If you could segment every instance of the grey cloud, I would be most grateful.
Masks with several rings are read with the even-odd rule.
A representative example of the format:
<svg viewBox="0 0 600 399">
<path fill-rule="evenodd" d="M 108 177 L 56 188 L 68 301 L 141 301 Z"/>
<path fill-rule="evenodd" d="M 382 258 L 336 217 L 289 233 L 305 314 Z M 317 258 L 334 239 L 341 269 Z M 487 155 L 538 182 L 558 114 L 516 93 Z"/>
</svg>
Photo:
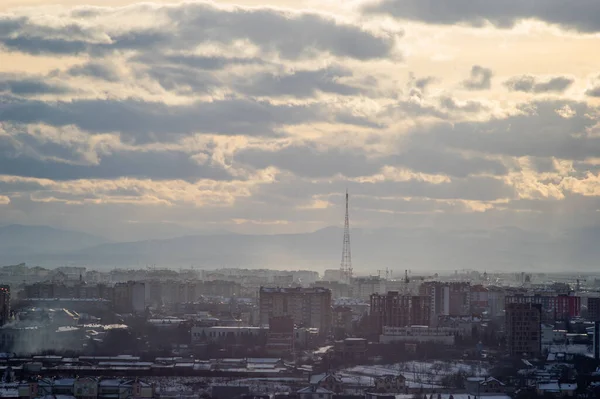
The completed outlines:
<svg viewBox="0 0 600 399">
<path fill-rule="evenodd" d="M 586 90 L 585 94 L 588 96 L 593 97 L 600 97 L 600 85 L 596 86 Z"/>
<path fill-rule="evenodd" d="M 441 108 L 415 100 L 399 100 L 386 111 L 393 115 L 398 113 L 402 115 L 418 117 L 421 116 L 430 116 L 444 120 L 449 118 L 449 114 Z"/>
<path fill-rule="evenodd" d="M 369 183 L 361 183 L 352 188 L 352 192 L 372 196 L 401 196 L 440 199 L 456 199 L 484 201 L 491 201 L 504 198 L 513 198 L 515 194 L 514 189 L 506 184 L 500 179 L 485 177 L 470 177 L 462 179 L 458 178 L 447 182 L 437 184 L 421 181 L 413 180 L 405 182 Z"/>
<path fill-rule="evenodd" d="M 266 52 L 277 52 L 282 58 L 292 59 L 314 57 L 323 52 L 328 52 L 336 56 L 356 58 L 362 60 L 385 57 L 392 53 L 394 45 L 394 38 L 377 36 L 354 25 L 340 23 L 328 17 L 317 14 L 299 13 L 293 14 L 271 9 L 250 8 L 220 9 L 209 3 L 181 3 L 175 6 L 166 6 L 153 9 L 152 13 L 166 15 L 168 23 L 147 28 L 136 28 L 128 31 L 116 33 L 105 27 L 103 33 L 110 37 L 110 42 L 96 40 L 101 25 L 93 25 L 103 15 L 118 11 L 108 8 L 96 10 L 94 18 L 87 21 L 92 28 L 70 25 L 60 28 L 51 28 L 31 19 L 5 17 L 0 24 L 0 43 L 9 49 L 34 54 L 52 53 L 57 54 L 74 54 L 87 53 L 101 55 L 107 52 L 121 50 L 136 50 L 150 52 L 165 50 L 189 49 L 204 43 L 230 44 L 238 40 L 249 40 Z M 148 11 L 144 5 L 128 8 L 132 16 Z"/>
<path fill-rule="evenodd" d="M 415 86 L 419 89 L 424 90 L 438 79 L 434 78 L 436 77 L 429 76 L 427 77 L 419 78 L 415 80 Z"/>
<path fill-rule="evenodd" d="M 545 81 L 539 81 L 536 77 L 528 75 L 514 77 L 506 81 L 504 84 L 509 90 L 514 91 L 533 93 L 563 92 L 571 86 L 574 82 L 573 78 L 559 76 L 551 78 Z"/>
<path fill-rule="evenodd" d="M 193 182 L 201 178 L 220 180 L 231 180 L 231 175 L 219 166 L 215 166 L 209 163 L 200 164 L 191 158 L 193 155 L 172 151 L 116 151 L 100 156 L 99 163 L 94 164 L 81 160 L 79 155 L 74 152 L 73 148 L 64 147 L 57 144 L 35 142 L 31 140 L 16 148 L 13 142 L 0 137 L 0 170 L 2 174 L 25 177 L 50 179 L 55 181 L 81 179 L 111 179 L 123 177 L 144 178 L 159 180 L 179 179 Z M 24 151 L 23 146 L 32 147 L 30 151 Z M 39 158 L 42 154 L 46 159 Z M 23 141 L 23 136 L 18 138 Z"/>
<path fill-rule="evenodd" d="M 442 174 L 457 177 L 465 177 L 475 174 L 484 174 L 503 175 L 507 173 L 506 167 L 500 162 L 479 157 L 467 158 L 450 151 L 436 150 L 414 147 L 409 147 L 395 155 L 385 156 L 370 155 L 357 149 L 347 149 L 336 147 L 320 147 L 313 143 L 304 143 L 290 146 L 277 150 L 248 149 L 239 151 L 234 158 L 237 162 L 259 168 L 273 166 L 289 171 L 300 176 L 316 178 L 332 177 L 338 174 L 348 177 L 370 176 L 380 171 L 383 166 L 395 166 L 406 167 L 417 172 L 432 174 Z"/>
<path fill-rule="evenodd" d="M 478 122 L 441 123 L 425 131 L 415 131 L 408 138 L 409 145 L 418 147 L 477 151 L 490 154 L 497 154 L 517 156 L 554 157 L 562 159 L 582 159 L 595 156 L 600 152 L 600 138 L 586 135 L 587 129 L 597 124 L 597 119 L 592 115 L 593 111 L 587 104 L 570 101 L 537 101 L 521 105 L 521 113 L 502 118 L 494 118 L 488 121 Z M 560 115 L 565 106 L 571 110 L 574 116 L 566 118 Z"/>
<path fill-rule="evenodd" d="M 364 91 L 360 88 L 340 82 L 339 79 L 352 76 L 352 71 L 341 67 L 334 66 L 316 70 L 300 70 L 285 74 L 262 73 L 257 76 L 244 79 L 243 83 L 239 83 L 235 86 L 237 90 L 247 95 L 256 96 L 292 96 L 300 98 L 304 98 L 314 96 L 317 91 L 342 95 L 355 95 Z"/>
<path fill-rule="evenodd" d="M 352 25 L 339 23 L 327 17 L 312 13 L 294 14 L 284 13 L 270 9 L 249 9 L 237 8 L 233 11 L 229 12 L 201 3 L 187 3 L 183 6 L 168 9 L 169 16 L 180 25 L 180 37 L 187 40 L 203 35 L 205 41 L 229 42 L 234 40 L 247 38 L 267 52 L 275 51 L 285 58 L 292 59 L 308 56 L 314 56 L 321 51 L 330 52 L 334 55 L 354 58 L 363 60 L 384 57 L 391 53 L 394 39 L 376 36 Z"/>
<path fill-rule="evenodd" d="M 64 94 L 73 91 L 69 87 L 63 84 L 52 82 L 48 78 L 38 77 L 22 76 L 11 74 L 0 74 L 0 92 L 8 93 L 17 96 L 27 96 L 49 94 Z"/>
<path fill-rule="evenodd" d="M 367 128 L 378 129 L 382 129 L 388 126 L 383 123 L 372 120 L 365 116 L 356 115 L 349 112 L 342 112 L 335 115 L 334 121 L 338 123 L 355 126 Z"/>
<path fill-rule="evenodd" d="M 600 3 L 594 0 L 582 0 L 575 3 L 561 0 L 530 1 L 516 0 L 491 1 L 481 0 L 457 0 L 450 2 L 443 0 L 383 0 L 376 4 L 367 6 L 364 11 L 371 13 L 386 13 L 400 19 L 414 20 L 434 24 L 447 25 L 461 23 L 476 26 L 482 26 L 488 22 L 499 28 L 510 28 L 520 21 L 526 19 L 536 19 L 552 24 L 556 24 L 568 29 L 574 29 L 582 32 L 591 33 L 600 31 L 600 19 L 596 17 L 600 14 Z"/>
<path fill-rule="evenodd" d="M 209 72 L 201 70 L 197 70 L 168 65 L 163 66 L 159 65 L 146 68 L 144 73 L 152 79 L 156 80 L 165 90 L 174 92 L 181 95 L 193 95 L 211 93 L 217 88 L 221 86 L 220 82 L 214 75 Z"/>
<path fill-rule="evenodd" d="M 291 178 L 281 181 L 276 185 L 266 185 L 261 187 L 260 198 L 267 200 L 273 196 L 284 197 L 280 202 L 299 201 L 304 201 L 314 196 L 325 198 L 331 198 L 339 195 L 347 189 L 355 197 L 360 196 L 384 198 L 388 197 L 397 198 L 401 197 L 446 200 L 458 200 L 491 201 L 506 198 L 515 198 L 515 192 L 513 187 L 505 183 L 502 179 L 480 176 L 473 176 L 465 178 L 453 178 L 449 181 L 438 184 L 420 180 L 359 182 L 342 180 L 319 180 L 295 178 Z M 339 204 L 344 203 L 340 198 Z"/>
<path fill-rule="evenodd" d="M 474 113 L 479 112 L 486 109 L 484 105 L 479 102 L 475 101 L 468 101 L 464 104 L 460 104 L 455 101 L 452 97 L 446 96 L 440 97 L 440 104 L 442 108 L 451 111 L 465 112 L 470 113 Z"/>
<path fill-rule="evenodd" d="M 480 157 L 467 158 L 461 155 L 451 151 L 415 147 L 411 147 L 402 153 L 391 158 L 390 164 L 407 167 L 415 171 L 430 174 L 442 174 L 457 177 L 465 177 L 475 174 L 489 174 L 501 176 L 506 174 L 508 170 L 501 162 L 494 160 L 490 160 Z"/>
<path fill-rule="evenodd" d="M 140 141 L 171 141 L 183 134 L 199 132 L 207 132 L 228 135 L 241 135 L 272 136 L 280 134 L 278 129 L 286 125 L 292 125 L 331 118 L 324 107 L 315 105 L 275 105 L 267 101 L 257 101 L 245 99 L 228 99 L 194 103 L 190 105 L 168 105 L 157 102 L 146 102 L 132 99 L 122 100 L 74 100 L 70 102 L 17 101 L 8 101 L 4 99 L 0 112 L 0 119 L 7 122 L 22 123 L 43 123 L 55 126 L 75 125 L 81 129 L 94 133 L 121 132 L 124 136 Z"/>
<path fill-rule="evenodd" d="M 159 54 L 145 54 L 136 56 L 130 60 L 144 64 L 172 65 L 207 70 L 221 70 L 229 66 L 248 65 L 264 65 L 265 61 L 259 58 L 253 57 L 235 57 L 213 56 L 182 54 L 172 54 L 163 56 Z"/>
<path fill-rule="evenodd" d="M 257 168 L 265 168 L 269 166 L 273 166 L 290 171 L 301 176 L 312 177 L 328 177 L 339 173 L 347 177 L 367 176 L 375 173 L 382 167 L 381 163 L 374 159 L 369 159 L 363 152 L 352 150 L 346 150 L 338 148 L 317 148 L 315 144 L 308 143 L 304 145 L 289 146 L 277 151 L 268 151 L 256 149 L 248 149 L 238 152 L 235 156 L 235 160 L 242 163 L 251 165 Z"/>
<path fill-rule="evenodd" d="M 463 81 L 463 88 L 470 90 L 480 90 L 489 89 L 491 86 L 491 80 L 493 73 L 491 69 L 482 67 L 478 65 L 474 65 L 471 70 L 469 79 Z"/>
<path fill-rule="evenodd" d="M 109 65 L 98 62 L 89 62 L 87 63 L 73 66 L 67 70 L 67 74 L 71 76 L 84 76 L 108 81 L 115 82 L 119 80 L 119 75 L 115 68 Z"/>
</svg>

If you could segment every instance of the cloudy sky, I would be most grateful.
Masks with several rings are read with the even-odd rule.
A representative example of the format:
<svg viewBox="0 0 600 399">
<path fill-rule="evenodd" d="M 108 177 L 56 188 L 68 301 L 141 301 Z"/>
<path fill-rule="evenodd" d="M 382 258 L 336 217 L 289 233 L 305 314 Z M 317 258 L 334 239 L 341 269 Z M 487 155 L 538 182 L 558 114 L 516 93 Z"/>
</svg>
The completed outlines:
<svg viewBox="0 0 600 399">
<path fill-rule="evenodd" d="M 353 226 L 374 227 L 384 226 L 489 229 L 505 225 L 537 230 L 557 230 L 600 225 L 600 2 L 594 0 L 566 1 L 402 0 L 367 1 L 329 0 L 138 2 L 126 0 L 61 0 L 5 0 L 0 3 L 0 223 L 39 224 L 81 230 L 118 239 L 148 238 L 174 231 L 227 230 L 248 233 L 304 232 L 343 223 L 343 190 L 350 190 Z"/>
</svg>

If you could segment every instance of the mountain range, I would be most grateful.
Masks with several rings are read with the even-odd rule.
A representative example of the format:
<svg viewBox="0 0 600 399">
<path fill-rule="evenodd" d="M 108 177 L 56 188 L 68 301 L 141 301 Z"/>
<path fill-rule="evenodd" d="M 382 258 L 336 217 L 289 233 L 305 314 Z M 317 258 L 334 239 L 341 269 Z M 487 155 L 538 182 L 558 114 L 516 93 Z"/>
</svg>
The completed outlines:
<svg viewBox="0 0 600 399">
<path fill-rule="evenodd" d="M 340 266 L 343 230 L 339 228 L 331 227 L 304 234 L 248 235 L 222 232 L 134 242 L 116 242 L 84 233 L 43 226 L 9 225 L 0 228 L 0 265 L 20 263 L 43 266 L 80 265 L 99 268 L 126 267 L 144 267 L 152 264 L 162 267 L 190 267 L 203 268 L 232 267 L 321 270 Z M 387 267 L 402 273 L 403 269 L 418 270 L 454 270 L 466 268 L 491 271 L 576 270 L 595 270 L 600 252 L 597 242 L 600 237 L 600 227 L 566 231 L 556 234 L 533 232 L 515 228 L 504 228 L 489 230 L 457 230 L 443 231 L 426 228 L 413 229 L 381 228 L 377 229 L 353 229 L 351 233 L 353 264 L 356 271 L 374 273 Z"/>
</svg>

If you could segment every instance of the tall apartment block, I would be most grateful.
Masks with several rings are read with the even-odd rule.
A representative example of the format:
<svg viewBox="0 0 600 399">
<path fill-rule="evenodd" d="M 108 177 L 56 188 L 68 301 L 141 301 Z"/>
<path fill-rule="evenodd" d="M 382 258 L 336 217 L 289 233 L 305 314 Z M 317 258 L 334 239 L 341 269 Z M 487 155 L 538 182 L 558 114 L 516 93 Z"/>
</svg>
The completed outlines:
<svg viewBox="0 0 600 399">
<path fill-rule="evenodd" d="M 588 319 L 595 322 L 600 320 L 600 298 L 598 297 L 590 297 L 586 299 L 588 300 L 587 301 Z"/>
<path fill-rule="evenodd" d="M 145 296 L 145 283 L 137 281 L 127 281 L 129 282 L 117 283 L 114 288 L 114 295 L 113 304 L 116 311 L 122 313 L 142 313 L 146 310 Z"/>
<path fill-rule="evenodd" d="M 541 352 L 541 323 L 542 307 L 540 304 L 526 303 L 508 303 L 506 306 L 506 319 L 507 347 L 509 355 L 514 356 L 520 356 L 524 355 L 533 356 L 538 356 Z"/>
<path fill-rule="evenodd" d="M 384 326 L 397 327 L 404 327 L 414 325 L 429 325 L 430 319 L 430 301 L 429 297 L 423 296 L 400 295 L 398 291 L 391 291 L 386 294 L 372 294 L 370 298 L 370 312 L 373 331 L 381 335 Z"/>
<path fill-rule="evenodd" d="M 425 296 L 429 297 L 430 305 L 430 325 L 436 327 L 438 316 L 461 316 L 470 314 L 471 300 L 470 283 L 466 282 L 425 282 L 420 287 L 419 291 L 421 296 Z"/>
<path fill-rule="evenodd" d="M 6 285 L 0 285 L 0 326 L 8 323 L 10 316 L 10 286 Z"/>
<path fill-rule="evenodd" d="M 506 304 L 515 303 L 529 303 L 541 305 L 543 321 L 550 322 L 556 320 L 566 320 L 580 315 L 581 299 L 579 296 L 567 295 L 512 295 L 505 298 Z"/>
<path fill-rule="evenodd" d="M 317 287 L 313 288 L 304 288 L 300 287 L 288 288 L 278 288 L 260 287 L 259 294 L 259 301 L 260 321 L 261 325 L 268 325 L 270 320 L 275 317 L 290 316 L 297 326 L 302 327 L 318 328 L 320 333 L 324 334 L 330 331 L 332 320 L 332 313 L 331 290 Z"/>
</svg>

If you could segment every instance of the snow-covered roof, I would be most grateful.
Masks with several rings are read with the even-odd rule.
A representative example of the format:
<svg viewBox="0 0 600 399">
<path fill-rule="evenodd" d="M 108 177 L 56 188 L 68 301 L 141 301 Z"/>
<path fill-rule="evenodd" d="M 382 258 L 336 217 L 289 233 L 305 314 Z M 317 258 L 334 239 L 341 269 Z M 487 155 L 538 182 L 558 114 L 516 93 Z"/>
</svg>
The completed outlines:
<svg viewBox="0 0 600 399">
<path fill-rule="evenodd" d="M 538 383 L 537 388 L 539 390 L 550 392 L 576 391 L 577 387 L 577 383 L 568 384 L 570 383 L 560 383 L 555 381 L 555 382 Z"/>
</svg>

